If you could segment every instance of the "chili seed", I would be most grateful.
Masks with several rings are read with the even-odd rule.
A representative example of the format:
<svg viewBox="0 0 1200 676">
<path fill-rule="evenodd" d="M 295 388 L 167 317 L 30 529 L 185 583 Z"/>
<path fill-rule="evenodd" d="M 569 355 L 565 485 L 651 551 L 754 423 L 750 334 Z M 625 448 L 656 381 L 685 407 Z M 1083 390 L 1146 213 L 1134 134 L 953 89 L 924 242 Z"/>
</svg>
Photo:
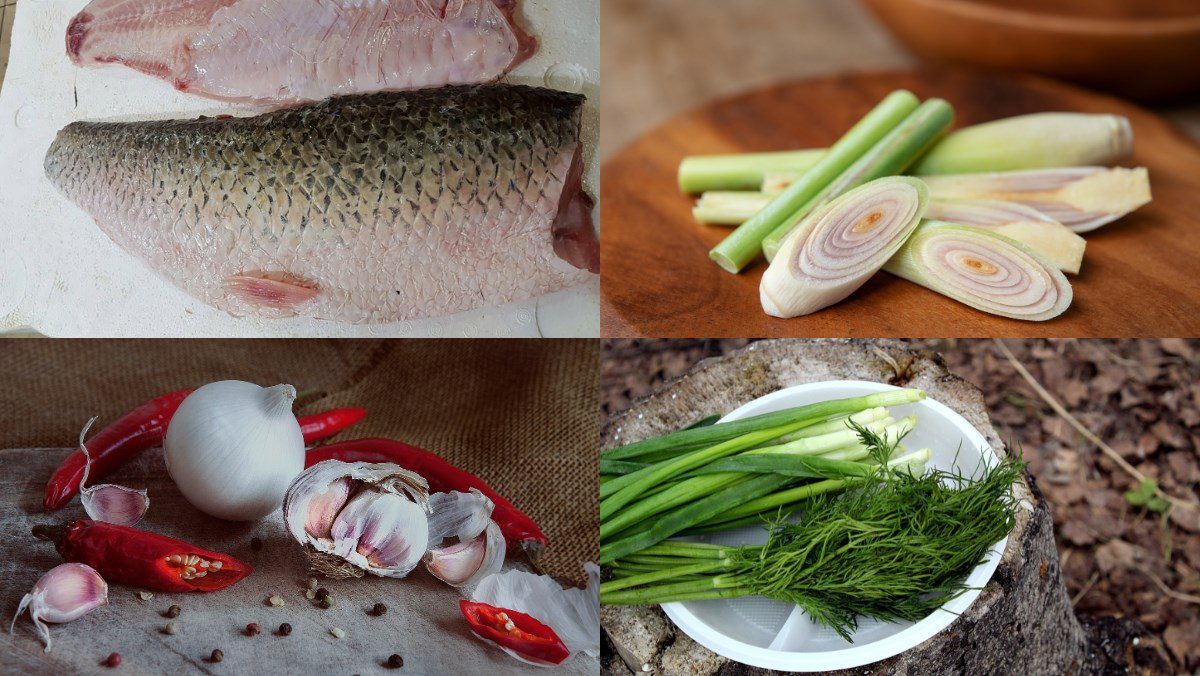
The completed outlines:
<svg viewBox="0 0 1200 676">
<path fill-rule="evenodd" d="M 398 654 L 392 654 L 388 659 L 385 665 L 387 668 L 396 669 L 403 667 L 404 662 L 402 657 Z"/>
<path fill-rule="evenodd" d="M 107 667 L 114 668 L 120 665 L 122 660 L 120 654 L 116 652 L 112 652 L 105 660 L 103 664 Z"/>
<path fill-rule="evenodd" d="M 261 631 L 261 627 L 256 623 L 251 623 L 246 626 L 245 633 L 249 636 L 254 636 L 258 635 Z"/>
<path fill-rule="evenodd" d="M 339 628 L 335 627 L 330 630 L 330 634 L 338 639 L 344 638 L 345 632 Z"/>
<path fill-rule="evenodd" d="M 224 654 L 220 649 L 214 649 L 211 654 L 210 658 L 209 658 L 211 662 L 220 662 L 223 660 Z"/>
<path fill-rule="evenodd" d="M 386 614 L 387 610 L 386 605 L 380 602 L 376 602 L 372 608 L 369 612 L 371 615 L 378 616 L 382 616 Z"/>
<path fill-rule="evenodd" d="M 315 578 L 309 578 L 307 581 L 307 588 L 311 590 L 315 590 L 318 585 L 318 580 Z"/>
<path fill-rule="evenodd" d="M 169 635 L 176 635 L 178 632 L 178 624 L 175 622 L 168 622 L 163 631 Z"/>
<path fill-rule="evenodd" d="M 152 592 L 145 591 L 138 592 L 138 596 L 141 600 L 146 601 L 152 600 L 154 596 Z"/>
<path fill-rule="evenodd" d="M 277 594 L 273 594 L 267 599 L 267 603 L 272 606 L 278 607 L 285 605 L 284 599 Z"/>
<path fill-rule="evenodd" d="M 292 632 L 292 626 L 288 623 L 285 622 L 280 625 L 279 630 L 279 634 L 283 636 L 289 636 Z"/>
<path fill-rule="evenodd" d="M 251 540 L 251 546 L 252 550 L 256 551 L 260 551 L 263 547 L 263 543 L 262 539 L 254 536 Z"/>
<path fill-rule="evenodd" d="M 175 618 L 179 616 L 181 612 L 181 607 L 178 605 L 171 605 L 165 613 L 165 616 L 169 618 Z"/>
</svg>

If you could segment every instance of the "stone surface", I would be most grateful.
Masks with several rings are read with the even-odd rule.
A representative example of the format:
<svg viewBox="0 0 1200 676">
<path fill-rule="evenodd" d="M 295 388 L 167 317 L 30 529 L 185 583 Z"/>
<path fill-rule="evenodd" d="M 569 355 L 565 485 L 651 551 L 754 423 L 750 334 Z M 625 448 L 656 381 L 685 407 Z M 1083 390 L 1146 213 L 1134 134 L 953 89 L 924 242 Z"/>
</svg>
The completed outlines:
<svg viewBox="0 0 1200 676">
<path fill-rule="evenodd" d="M 1152 674 L 1170 670 L 1159 644 L 1134 621 L 1111 620 L 1082 626 L 1075 616 L 1062 581 L 1050 512 L 1036 484 L 1028 478 L 1020 490 L 1030 508 L 1022 511 L 994 577 L 966 613 L 943 632 L 907 653 L 852 671 L 857 674 L 998 673 L 1110 673 L 1137 665 Z M 980 391 L 947 371 L 940 357 L 929 351 L 913 351 L 898 341 L 827 340 L 823 341 L 780 341 L 757 342 L 735 353 L 701 362 L 695 369 L 611 420 L 602 433 L 605 448 L 633 441 L 678 428 L 714 411 L 728 411 L 747 401 L 783 387 L 833 379 L 863 379 L 919 388 L 962 415 L 986 437 L 994 450 L 1003 452 L 1004 446 L 989 422 Z M 668 624 L 674 635 L 650 664 L 659 673 L 732 674 L 764 673 L 711 654 L 677 632 Z M 646 610 L 607 609 L 602 624 L 617 651 L 640 640 L 631 633 L 634 626 L 625 616 Z"/>
</svg>

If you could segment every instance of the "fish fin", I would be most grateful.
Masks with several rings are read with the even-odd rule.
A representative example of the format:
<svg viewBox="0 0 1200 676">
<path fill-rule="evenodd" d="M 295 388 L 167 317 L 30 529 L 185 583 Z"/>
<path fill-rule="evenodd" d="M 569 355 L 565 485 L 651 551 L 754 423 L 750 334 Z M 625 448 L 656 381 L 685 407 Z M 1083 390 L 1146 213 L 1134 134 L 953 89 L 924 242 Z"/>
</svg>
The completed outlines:
<svg viewBox="0 0 1200 676">
<path fill-rule="evenodd" d="M 285 310 L 294 310 L 304 303 L 316 297 L 320 292 L 316 285 L 283 273 L 256 273 L 231 276 L 225 279 L 224 283 L 229 292 L 245 302 L 255 307 Z"/>
<path fill-rule="evenodd" d="M 559 208 L 551 229 L 555 254 L 575 267 L 595 273 L 600 273 L 599 245 L 591 215 L 594 202 L 582 188 L 582 177 L 583 169 L 581 147 L 577 147 L 560 199 Z"/>
</svg>

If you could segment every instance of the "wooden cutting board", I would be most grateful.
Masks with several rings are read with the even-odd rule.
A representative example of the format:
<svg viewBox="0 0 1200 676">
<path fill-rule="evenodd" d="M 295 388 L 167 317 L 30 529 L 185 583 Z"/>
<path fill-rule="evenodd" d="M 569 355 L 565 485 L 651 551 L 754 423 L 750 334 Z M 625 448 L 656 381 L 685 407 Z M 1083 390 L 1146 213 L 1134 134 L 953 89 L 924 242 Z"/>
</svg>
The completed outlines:
<svg viewBox="0 0 1200 676">
<path fill-rule="evenodd" d="M 850 75 L 790 83 L 724 100 L 674 118 L 608 159 L 602 167 L 602 331 L 605 336 L 701 337 L 1151 337 L 1200 335 L 1200 147 L 1163 119 L 1130 103 L 1045 79 L 965 70 L 928 70 Z M 883 272 L 878 274 L 844 302 L 812 315 L 786 320 L 766 316 L 759 305 L 758 284 L 766 265 L 763 261 L 734 277 L 710 262 L 706 252 L 729 232 L 727 228 L 695 224 L 690 213 L 694 198 L 680 193 L 675 181 L 678 164 L 686 155 L 780 150 L 829 146 L 885 95 L 896 88 L 907 88 L 921 97 L 945 97 L 957 110 L 956 127 L 1040 111 L 1075 111 L 1127 115 L 1134 129 L 1135 153 L 1124 165 L 1149 168 L 1154 201 L 1133 214 L 1090 234 L 1082 272 L 1072 278 L 1075 302 L 1061 317 L 1045 322 L 1028 322 L 991 316 Z"/>
</svg>

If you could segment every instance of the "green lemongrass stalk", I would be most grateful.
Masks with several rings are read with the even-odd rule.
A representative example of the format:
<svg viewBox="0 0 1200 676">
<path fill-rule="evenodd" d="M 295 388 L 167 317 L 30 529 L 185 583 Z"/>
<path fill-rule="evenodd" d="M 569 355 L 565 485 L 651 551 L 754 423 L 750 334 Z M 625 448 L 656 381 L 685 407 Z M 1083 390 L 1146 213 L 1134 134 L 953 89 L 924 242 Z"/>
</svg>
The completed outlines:
<svg viewBox="0 0 1200 676">
<path fill-rule="evenodd" d="M 976 309 L 1000 316 L 1031 321 L 1044 321 L 1062 314 L 1072 302 L 1072 287 L 1062 272 L 1030 248 L 1012 239 L 981 228 L 925 220 L 883 269 Z"/>
<path fill-rule="evenodd" d="M 1079 233 L 1090 232 L 1131 212 L 1152 201 L 1148 173 L 1145 168 L 1112 168 L 1083 166 L 1051 169 L 924 177 L 932 196 L 941 199 L 991 200 L 1013 202 L 1027 206 Z"/>
<path fill-rule="evenodd" d="M 800 174 L 814 167 L 826 153 L 825 149 L 687 157 L 680 164 L 678 178 L 680 190 L 685 193 L 698 193 L 716 189 L 731 190 L 758 189 L 763 180 L 764 173 L 775 172 Z"/>
<path fill-rule="evenodd" d="M 952 123 L 954 115 L 953 108 L 942 99 L 929 99 L 922 104 L 866 153 L 834 180 L 828 183 L 824 191 L 780 223 L 761 240 L 762 249 L 768 261 L 772 261 L 787 237 L 805 218 L 824 205 L 854 189 L 881 178 L 900 174 L 945 133 Z M 789 185 L 784 194 L 791 190 Z"/>
<path fill-rule="evenodd" d="M 1014 202 L 975 200 L 932 200 L 924 215 L 927 219 L 984 228 L 1018 241 L 1040 254 L 1061 271 L 1071 274 L 1079 274 L 1086 245 L 1085 239 L 1065 226 L 1030 207 Z"/>
<path fill-rule="evenodd" d="M 918 108 L 918 99 L 909 92 L 901 90 L 889 95 L 850 130 L 807 172 L 751 219 L 741 225 L 710 252 L 710 257 L 725 270 L 735 274 L 758 257 L 763 239 L 784 222 L 794 222 L 799 211 L 824 192 L 826 188 L 855 163 L 913 111 Z"/>
<path fill-rule="evenodd" d="M 702 194 L 692 210 L 693 218 L 698 222 L 713 225 L 737 226 L 748 220 L 770 203 L 774 196 L 761 192 L 708 191 Z"/>
<path fill-rule="evenodd" d="M 1129 122 L 1125 117 L 1113 115 L 1070 113 L 1039 113 L 1002 119 L 964 128 L 948 135 L 913 167 L 915 174 L 940 174 L 990 172 L 1040 168 L 1114 164 L 1128 157 L 1132 151 L 1133 136 Z"/>
<path fill-rule="evenodd" d="M 729 486 L 676 509 L 649 523 L 648 527 L 611 542 L 602 542 L 600 549 L 600 563 L 604 564 L 633 553 L 666 539 L 694 525 L 705 521 L 727 511 L 730 505 L 769 494 L 794 481 L 793 477 L 766 474 L 753 476 L 749 479 Z M 601 521 L 603 527 L 604 517 Z"/>
<path fill-rule="evenodd" d="M 885 621 L 917 621 L 967 589 L 963 579 L 1015 525 L 1018 500 L 1013 491 L 1022 471 L 1021 463 L 1009 457 L 973 481 L 957 473 L 935 470 L 919 475 L 909 472 L 881 472 L 879 481 L 869 481 L 840 496 L 824 496 L 812 502 L 802 522 L 775 521 L 764 545 L 704 551 L 705 558 L 694 558 L 685 547 L 676 554 L 655 554 L 654 569 L 600 584 L 602 604 L 657 604 L 674 601 L 733 597 L 734 590 L 798 604 L 816 621 L 832 628 L 849 640 L 861 615 Z M 659 555 L 675 561 L 658 561 Z"/>
<path fill-rule="evenodd" d="M 795 407 L 696 429 L 683 430 L 603 451 L 600 457 L 616 460 L 628 460 L 641 457 L 651 453 L 682 448 L 695 450 L 738 437 L 747 433 L 797 422 L 804 422 L 806 426 L 816 425 L 834 416 L 861 411 L 868 408 L 897 406 L 925 399 L 923 391 L 909 389 L 892 391 Z"/>
<path fill-rule="evenodd" d="M 928 201 L 928 193 L 922 181 L 909 177 L 892 176 L 878 179 L 853 189 L 822 206 L 802 221 L 763 275 L 759 286 L 761 307 L 769 315 L 782 318 L 791 318 L 812 313 L 844 300 L 879 270 L 918 226 Z"/>
</svg>

